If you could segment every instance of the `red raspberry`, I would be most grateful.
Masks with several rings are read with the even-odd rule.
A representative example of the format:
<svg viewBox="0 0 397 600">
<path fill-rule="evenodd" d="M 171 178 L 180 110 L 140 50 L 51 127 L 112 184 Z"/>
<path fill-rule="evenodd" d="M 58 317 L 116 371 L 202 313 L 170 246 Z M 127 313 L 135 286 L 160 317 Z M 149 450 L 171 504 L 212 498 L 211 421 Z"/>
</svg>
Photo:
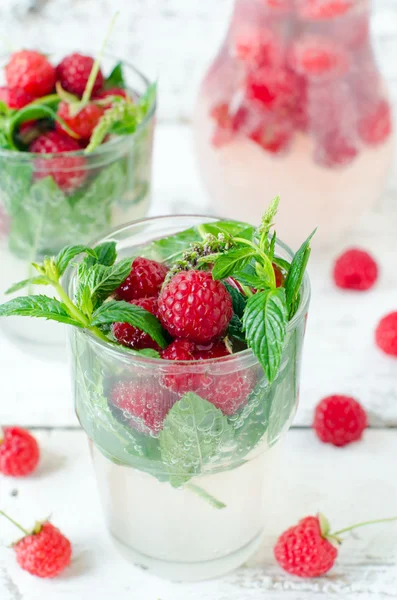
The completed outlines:
<svg viewBox="0 0 397 600">
<path fill-rule="evenodd" d="M 230 354 L 224 342 L 223 341 L 219 341 L 206 346 L 196 346 L 195 357 L 198 360 L 205 360 L 217 358 L 220 358 L 231 355 Z"/>
<path fill-rule="evenodd" d="M 163 350 L 161 355 L 163 359 L 168 360 L 188 361 L 195 360 L 195 356 L 196 346 L 194 343 L 187 340 L 179 339 L 175 339 L 169 346 Z"/>
<path fill-rule="evenodd" d="M 73 54 L 66 56 L 57 67 L 56 72 L 57 78 L 63 89 L 80 97 L 83 95 L 90 74 L 95 60 L 89 56 L 85 56 L 74 52 Z M 92 95 L 94 95 L 103 87 L 104 78 L 101 70 L 99 70 L 92 91 Z"/>
<path fill-rule="evenodd" d="M 349 68 L 349 58 L 346 52 L 342 46 L 337 44 L 333 39 L 317 35 L 310 34 L 297 39 L 292 45 L 289 60 L 292 68 L 299 73 L 310 78 L 339 77 L 345 74 Z"/>
<path fill-rule="evenodd" d="M 345 289 L 362 290 L 368 290 L 374 285 L 378 277 L 378 268 L 376 263 L 372 256 L 365 251 L 353 248 L 344 252 L 336 259 L 333 271 L 333 275 L 335 283 L 338 287 Z"/>
<path fill-rule="evenodd" d="M 38 464 L 40 456 L 39 446 L 35 438 L 27 431 L 18 427 L 5 427 L 3 435 L 0 429 L 0 472 L 8 476 L 18 477 L 30 475 L 36 468 Z"/>
<path fill-rule="evenodd" d="M 203 344 L 208 343 L 220 337 L 226 330 L 233 313 L 232 300 L 224 285 L 219 281 L 213 280 L 211 273 L 207 272 L 191 270 L 177 273 L 162 290 L 159 297 L 159 319 L 173 337 L 182 337 L 194 342 Z"/>
<path fill-rule="evenodd" d="M 282 43 L 270 28 L 260 27 L 247 23 L 242 26 L 240 23 L 232 39 L 232 45 L 231 52 L 238 60 L 251 67 L 270 66 L 281 62 L 283 52 Z"/>
<path fill-rule="evenodd" d="M 284 68 L 261 67 L 248 73 L 246 80 L 246 92 L 247 96 L 250 100 L 254 100 L 272 110 L 285 112 L 294 108 L 297 102 L 299 90 L 298 78 L 291 70 Z"/>
<path fill-rule="evenodd" d="M 273 262 L 273 268 L 275 275 L 276 283 L 276 287 L 281 287 L 284 283 L 284 275 L 280 268 L 275 264 Z"/>
<path fill-rule="evenodd" d="M 144 433 L 157 434 L 162 429 L 164 418 L 177 399 L 171 392 L 166 389 L 159 386 L 156 380 L 149 382 L 147 381 L 143 383 L 138 380 L 134 380 L 129 382 L 122 381 L 116 384 L 111 393 L 111 401 L 113 405 L 122 411 L 123 415 L 128 421 L 129 425 L 135 429 Z"/>
<path fill-rule="evenodd" d="M 23 89 L 17 88 L 11 89 L 13 88 L 0 87 L 0 100 L 4 102 L 9 108 L 16 109 L 20 109 L 32 102 L 35 98 L 34 96 L 24 91 Z"/>
<path fill-rule="evenodd" d="M 5 77 L 9 88 L 18 88 L 22 90 L 36 98 L 44 96 L 52 92 L 55 85 L 56 76 L 54 68 L 45 56 L 35 51 L 23 50 L 12 54 L 9 62 L 5 68 Z"/>
<path fill-rule="evenodd" d="M 266 7 L 273 10 L 283 14 L 289 12 L 292 7 L 292 1 L 290 0 L 262 0 Z"/>
<path fill-rule="evenodd" d="M 378 347 L 385 353 L 392 356 L 397 356 L 397 312 L 392 312 L 382 318 L 377 327 L 375 337 Z"/>
<path fill-rule="evenodd" d="M 312 20 L 325 20 L 340 16 L 346 13 L 353 7 L 357 0 L 298 0 L 297 5 L 298 13 L 301 18 Z"/>
<path fill-rule="evenodd" d="M 113 334 L 117 341 L 125 346 L 137 349 L 151 348 L 156 350 L 160 350 L 160 348 L 156 342 L 146 333 L 127 323 L 118 322 L 113 324 Z M 151 298 L 143 298 L 135 300 L 131 300 L 130 303 L 141 307 L 156 316 L 158 311 L 157 298 L 153 297 Z"/>
<path fill-rule="evenodd" d="M 288 149 L 293 138 L 293 131 L 288 122 L 276 123 L 272 123 L 264 124 L 252 132 L 249 136 L 249 138 L 265 150 L 273 154 L 278 154 L 282 153 Z"/>
<path fill-rule="evenodd" d="M 333 395 L 322 399 L 315 409 L 313 426 L 319 439 L 325 443 L 329 443 L 340 447 L 361 439 L 364 430 L 367 426 L 367 416 L 365 411 L 359 403 L 351 397 L 340 395 Z"/>
<path fill-rule="evenodd" d="M 247 368 L 246 373 L 241 371 L 224 374 L 214 374 L 210 385 L 202 392 L 202 396 L 223 412 L 226 415 L 231 415 L 237 412 L 248 400 L 248 398 L 254 386 L 254 378 L 251 370 Z"/>
<path fill-rule="evenodd" d="M 325 135 L 319 139 L 319 144 L 316 149 L 315 154 L 315 159 L 317 163 L 330 168 L 347 166 L 349 164 L 355 159 L 358 154 L 358 150 L 354 143 L 343 133 L 335 131 Z"/>
<path fill-rule="evenodd" d="M 360 137 L 366 143 L 370 145 L 376 145 L 382 143 L 391 135 L 392 129 L 392 118 L 389 103 L 385 100 L 381 100 L 366 116 L 360 119 L 358 126 Z"/>
<path fill-rule="evenodd" d="M 165 388 L 169 389 L 178 394 L 182 395 L 187 392 L 192 391 L 199 394 L 210 382 L 204 372 L 199 369 L 198 372 L 188 371 L 184 365 L 176 365 L 171 368 L 167 368 L 163 374 L 161 379 L 161 383 Z M 176 361 L 192 361 L 196 360 L 195 352 L 196 354 L 197 347 L 194 343 L 183 339 L 175 339 L 168 347 L 162 351 L 161 357 L 165 360 Z"/>
<path fill-rule="evenodd" d="M 17 561 L 21 568 L 27 571 L 31 574 L 43 578 L 52 578 L 57 576 L 70 564 L 72 551 L 71 545 L 68 539 L 55 527 L 50 522 L 46 522 L 36 527 L 33 533 L 24 537 L 13 546 L 16 555 Z"/>
<path fill-rule="evenodd" d="M 51 158 L 36 159 L 35 163 L 36 169 L 34 175 L 35 179 L 40 179 L 51 175 L 60 189 L 66 193 L 71 193 L 81 186 L 85 181 L 87 174 L 85 170 L 85 159 L 81 156 L 63 156 L 65 155 Z M 80 146 L 76 141 L 62 133 L 55 131 L 51 131 L 41 135 L 31 144 L 29 149 L 31 153 L 48 154 L 54 154 L 80 151 Z"/>
<path fill-rule="evenodd" d="M 115 292 L 117 298 L 121 300 L 129 301 L 141 298 L 158 296 L 160 290 L 168 271 L 166 266 L 153 260 L 141 257 L 138 257 L 133 260 L 131 272 L 121 285 Z"/>
<path fill-rule="evenodd" d="M 84 140 L 89 140 L 93 131 L 104 113 L 104 108 L 91 103 L 84 107 L 77 115 L 73 116 L 70 115 L 70 105 L 62 100 L 58 107 L 57 113 L 58 115 L 74 133 Z M 58 122 L 56 122 L 56 131 L 64 132 L 62 125 Z"/>
<path fill-rule="evenodd" d="M 212 137 L 212 144 L 216 147 L 220 147 L 230 142 L 239 131 L 246 117 L 246 111 L 244 108 L 240 108 L 233 114 L 230 112 L 228 103 L 221 103 L 213 107 L 210 112 L 210 116 L 216 123 L 216 127 Z"/>
<path fill-rule="evenodd" d="M 318 517 L 310 516 L 299 521 L 298 524 L 286 530 L 278 539 L 274 549 L 274 556 L 279 565 L 288 573 L 301 577 L 317 577 L 323 575 L 331 569 L 337 557 L 337 549 L 330 543 L 321 530 L 320 521 Z"/>
</svg>

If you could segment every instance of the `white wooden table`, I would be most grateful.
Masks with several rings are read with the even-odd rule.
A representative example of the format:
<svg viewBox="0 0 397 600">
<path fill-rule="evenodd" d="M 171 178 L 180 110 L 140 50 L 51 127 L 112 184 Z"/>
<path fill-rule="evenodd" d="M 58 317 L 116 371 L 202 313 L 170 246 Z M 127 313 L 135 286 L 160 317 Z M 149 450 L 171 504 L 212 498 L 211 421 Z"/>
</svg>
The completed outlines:
<svg viewBox="0 0 397 600">
<path fill-rule="evenodd" d="M 383 270 L 377 288 L 365 294 L 344 293 L 335 289 L 330 279 L 331 255 L 323 254 L 313 258 L 310 267 L 313 295 L 307 332 L 300 405 L 294 427 L 287 436 L 284 453 L 284 469 L 280 474 L 277 516 L 273 519 L 262 548 L 249 565 L 221 579 L 197 584 L 172 584 L 161 580 L 125 562 L 112 547 L 104 527 L 84 433 L 80 430 L 73 410 L 67 365 L 63 363 L 42 361 L 25 353 L 0 336 L 1 393 L 0 420 L 5 424 L 19 424 L 31 428 L 39 439 L 43 457 L 37 473 L 26 480 L 0 479 L 0 507 L 27 525 L 52 513 L 54 522 L 71 538 L 74 550 L 72 567 L 61 577 L 52 581 L 38 580 L 21 571 L 15 563 L 13 552 L 3 545 L 15 539 L 15 529 L 0 521 L 0 600 L 85 600 L 90 593 L 98 600 L 257 600 L 267 597 L 273 600 L 310 600 L 330 598 L 349 600 L 384 600 L 397 597 L 397 524 L 367 528 L 347 537 L 336 565 L 329 575 L 320 579 L 301 581 L 282 572 L 273 561 L 271 549 L 278 534 L 303 516 L 320 511 L 325 513 L 337 528 L 362 520 L 397 514 L 397 480 L 396 476 L 397 436 L 397 361 L 382 355 L 373 344 L 374 327 L 383 313 L 397 308 L 396 236 L 397 228 L 397 178 L 395 174 L 388 190 L 372 214 L 363 219 L 349 237 L 349 244 L 359 244 L 373 251 Z M 163 124 L 158 127 L 155 154 L 153 213 L 205 211 L 206 203 L 195 168 L 188 126 Z M 371 425 L 362 442 L 340 450 L 319 443 L 310 428 L 314 406 L 321 397 L 330 393 L 348 393 L 356 396 L 369 410 Z"/>
</svg>

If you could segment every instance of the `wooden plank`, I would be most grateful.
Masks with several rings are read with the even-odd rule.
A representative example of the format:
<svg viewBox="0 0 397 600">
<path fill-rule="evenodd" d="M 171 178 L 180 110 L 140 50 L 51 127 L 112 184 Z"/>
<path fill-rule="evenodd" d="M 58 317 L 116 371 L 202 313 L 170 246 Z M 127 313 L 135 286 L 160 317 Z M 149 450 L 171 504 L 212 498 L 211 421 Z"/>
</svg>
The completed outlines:
<svg viewBox="0 0 397 600">
<path fill-rule="evenodd" d="M 397 447 L 397 433 L 391 430 L 367 432 L 363 441 L 341 450 L 319 443 L 310 431 L 292 430 L 286 437 L 283 464 L 277 484 L 278 492 L 264 545 L 250 564 L 221 579 L 195 584 L 173 584 L 159 579 L 124 561 L 113 548 L 106 534 L 89 457 L 85 435 L 80 431 L 55 431 L 37 431 L 44 458 L 35 476 L 21 480 L 0 478 L 0 506 L 27 526 L 51 513 L 54 521 L 72 540 L 74 551 L 73 564 L 64 576 L 49 582 L 38 580 L 21 571 L 15 563 L 13 552 L 5 547 L 18 534 L 4 520 L 0 520 L 0 600 L 52 600 L 56 598 L 83 600 L 91 593 L 99 600 L 114 598 L 122 600 L 259 600 L 265 597 L 271 600 L 306 600 L 332 598 L 376 600 L 385 600 L 396 597 L 397 581 L 397 524 L 380 525 L 359 530 L 353 535 L 348 535 L 340 551 L 338 562 L 328 576 L 313 580 L 302 580 L 289 576 L 279 569 L 272 557 L 272 547 L 278 534 L 301 517 L 321 511 L 326 514 L 336 529 L 369 518 L 390 516 L 397 511 L 397 481 L 394 476 Z"/>
</svg>

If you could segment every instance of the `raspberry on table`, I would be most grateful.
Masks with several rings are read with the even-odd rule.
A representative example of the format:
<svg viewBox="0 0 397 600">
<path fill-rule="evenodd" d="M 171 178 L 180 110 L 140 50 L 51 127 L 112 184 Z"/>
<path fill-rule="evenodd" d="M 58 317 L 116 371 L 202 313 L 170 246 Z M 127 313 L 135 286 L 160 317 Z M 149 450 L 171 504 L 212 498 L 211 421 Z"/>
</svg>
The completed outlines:
<svg viewBox="0 0 397 600">
<path fill-rule="evenodd" d="M 132 348 L 139 349 L 151 348 L 159 351 L 160 349 L 159 345 L 146 333 L 127 323 L 117 322 L 112 325 L 113 334 L 117 341 L 125 346 Z M 138 306 L 146 310 L 155 316 L 157 316 L 158 310 L 157 298 L 155 296 L 150 298 L 143 298 L 129 301 L 132 304 Z"/>
<path fill-rule="evenodd" d="M 388 314 L 381 319 L 376 329 L 375 337 L 376 343 L 383 352 L 391 356 L 397 356 L 397 311 Z"/>
<path fill-rule="evenodd" d="M 349 57 L 342 45 L 337 43 L 334 39 L 319 35 L 312 34 L 308 34 L 297 39 L 293 42 L 290 50 L 289 59 L 291 67 L 300 74 L 310 78 L 316 79 L 326 77 L 339 77 L 345 74 L 349 68 Z"/>
<path fill-rule="evenodd" d="M 309 516 L 299 521 L 298 524 L 286 530 L 278 539 L 274 548 L 274 555 L 277 562 L 286 572 L 299 577 L 317 577 L 323 575 L 332 568 L 337 557 L 337 549 L 322 534 L 319 517 Z"/>
<path fill-rule="evenodd" d="M 75 134 L 83 140 L 89 140 L 93 131 L 104 113 L 104 108 L 92 103 L 89 104 L 83 108 L 74 117 L 70 113 L 70 106 L 66 101 L 61 101 L 58 107 L 57 114 Z M 61 124 L 57 120 L 56 125 L 56 130 L 64 133 L 68 133 L 63 128 Z"/>
<path fill-rule="evenodd" d="M 38 159 L 36 159 L 34 178 L 37 180 L 45 177 L 52 176 L 60 189 L 68 194 L 73 192 L 85 182 L 87 175 L 85 168 L 86 163 L 84 157 L 80 156 L 71 156 L 64 155 Z M 55 154 L 80 151 L 81 149 L 77 141 L 57 131 L 51 131 L 37 137 L 30 146 L 28 150 L 32 153 L 45 154 Z"/>
<path fill-rule="evenodd" d="M 381 100 L 367 115 L 361 118 L 358 124 L 358 130 L 362 140 L 369 145 L 376 145 L 384 142 L 392 133 L 392 117 L 389 103 L 385 100 Z"/>
<path fill-rule="evenodd" d="M 376 282 L 378 277 L 378 268 L 377 264 L 371 255 L 366 251 L 356 248 L 352 248 L 345 251 L 336 259 L 333 270 L 333 276 L 335 283 L 339 288 L 357 290 L 363 291 L 372 288 Z"/>
<path fill-rule="evenodd" d="M 9 108 L 16 109 L 20 109 L 34 101 L 35 97 L 22 89 L 18 88 L 14 88 L 0 87 L 0 100 L 4 102 Z"/>
<path fill-rule="evenodd" d="M 30 50 L 22 50 L 12 54 L 9 62 L 5 68 L 5 76 L 8 87 L 20 89 L 36 98 L 44 96 L 51 93 L 54 89 L 56 78 L 55 69 L 44 55 L 38 52 Z"/>
<path fill-rule="evenodd" d="M 80 53 L 74 53 L 63 58 L 56 69 L 57 78 L 63 89 L 80 97 L 82 96 L 86 87 L 93 65 L 95 61 L 92 57 L 79 54 Z M 92 92 L 94 96 L 102 87 L 104 82 L 104 78 L 100 69 L 95 80 Z"/>
<path fill-rule="evenodd" d="M 132 265 L 131 272 L 115 292 L 116 297 L 121 300 L 129 301 L 147 297 L 153 297 L 158 295 L 168 271 L 166 266 L 153 260 L 142 257 L 138 257 L 133 260 Z"/>
<path fill-rule="evenodd" d="M 147 433 L 157 435 L 162 428 L 164 420 L 166 416 L 178 397 L 169 390 L 161 387 L 155 379 L 151 382 L 148 381 L 142 382 L 138 378 L 137 380 L 117 382 L 111 392 L 111 403 L 122 412 L 123 416 L 131 427 L 143 433 Z"/>
<path fill-rule="evenodd" d="M 38 444 L 35 438 L 27 431 L 19 427 L 5 427 L 3 431 L 0 428 L 0 473 L 7 476 L 18 477 L 30 475 L 36 468 L 39 462 L 40 456 L 40 452 Z"/>
<path fill-rule="evenodd" d="M 181 337 L 200 344 L 208 343 L 220 337 L 226 330 L 233 314 L 232 299 L 222 282 L 213 280 L 211 273 L 200 271 L 192 270 L 177 273 L 163 288 L 159 296 L 159 318 L 165 328 L 174 337 Z"/>
<path fill-rule="evenodd" d="M 31 534 L 24 537 L 13 546 L 16 556 L 17 561 L 21 568 L 27 571 L 31 574 L 43 578 L 52 578 L 57 576 L 71 563 L 72 548 L 70 542 L 55 526 L 48 522 L 46 522 L 35 527 L 35 531 Z"/>
<path fill-rule="evenodd" d="M 360 440 L 364 431 L 368 425 L 366 412 L 360 404 L 352 397 L 341 395 L 332 395 L 320 401 L 315 410 L 313 427 L 318 437 L 322 442 L 331 444 L 340 447 L 344 446 L 352 442 Z"/>
</svg>

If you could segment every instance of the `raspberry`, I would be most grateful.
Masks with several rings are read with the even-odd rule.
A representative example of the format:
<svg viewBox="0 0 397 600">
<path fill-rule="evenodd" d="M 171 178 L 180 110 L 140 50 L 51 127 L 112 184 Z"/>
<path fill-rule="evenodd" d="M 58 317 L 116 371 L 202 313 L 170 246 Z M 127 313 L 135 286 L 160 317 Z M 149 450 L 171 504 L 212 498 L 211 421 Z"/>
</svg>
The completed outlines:
<svg viewBox="0 0 397 600">
<path fill-rule="evenodd" d="M 182 337 L 194 342 L 203 344 L 211 342 L 220 337 L 226 330 L 233 313 L 232 300 L 224 285 L 219 281 L 213 280 L 211 273 L 207 272 L 191 270 L 177 273 L 162 290 L 159 297 L 159 318 L 163 325 L 173 337 Z"/>
<path fill-rule="evenodd" d="M 301 18 L 312 20 L 325 20 L 340 16 L 345 14 L 353 7 L 357 0 L 298 0 L 297 5 L 298 13 Z"/>
<path fill-rule="evenodd" d="M 118 322 L 112 325 L 113 334 L 117 341 L 125 346 L 137 349 L 152 348 L 156 350 L 160 350 L 160 348 L 156 342 L 146 333 L 127 323 Z M 153 297 L 151 298 L 143 298 L 135 300 L 131 300 L 130 303 L 141 307 L 156 316 L 158 311 L 157 298 Z"/>
<path fill-rule="evenodd" d="M 35 160 L 36 169 L 34 175 L 35 179 L 40 179 L 51 175 L 60 189 L 67 193 L 71 193 L 82 185 L 86 178 L 87 174 L 85 170 L 85 159 L 81 156 L 55 156 L 55 157 L 39 159 Z M 80 146 L 76 141 L 62 133 L 55 131 L 51 131 L 41 135 L 31 144 L 29 149 L 31 153 L 48 154 L 75 152 L 80 150 Z"/>
<path fill-rule="evenodd" d="M 362 140 L 369 145 L 376 145 L 382 143 L 391 135 L 392 129 L 392 121 L 391 112 L 389 104 L 386 100 L 381 100 L 366 116 L 360 119 L 358 126 L 359 133 Z"/>
<path fill-rule="evenodd" d="M 262 1 L 267 8 L 271 9 L 280 13 L 285 13 L 289 12 L 292 6 L 290 5 L 292 4 L 291 0 L 262 0 Z"/>
<path fill-rule="evenodd" d="M 369 290 L 375 283 L 378 276 L 378 268 L 376 263 L 372 256 L 365 251 L 353 248 L 342 253 L 335 262 L 333 273 L 335 284 L 339 287 L 344 289 L 363 290 Z"/>
<path fill-rule="evenodd" d="M 74 133 L 84 140 L 90 139 L 92 133 L 104 113 L 104 108 L 91 103 L 80 110 L 77 115 L 73 116 L 70 115 L 70 105 L 62 100 L 58 107 L 57 113 L 58 115 Z M 62 125 L 58 122 L 56 122 L 56 131 L 64 132 Z"/>
<path fill-rule="evenodd" d="M 232 37 L 232 44 L 231 53 L 241 62 L 249 66 L 256 67 L 274 64 L 281 61 L 282 57 L 282 43 L 271 29 L 263 27 L 254 26 L 247 23 L 242 26 L 240 24 L 236 32 Z"/>
<path fill-rule="evenodd" d="M 55 85 L 56 76 L 54 67 L 50 63 L 45 56 L 35 51 L 23 50 L 12 54 L 9 62 L 5 68 L 5 77 L 9 88 L 19 88 L 36 98 L 44 96 L 52 92 Z"/>
<path fill-rule="evenodd" d="M 392 312 L 382 318 L 377 327 L 375 337 L 378 347 L 385 353 L 392 356 L 397 356 L 397 312 Z"/>
<path fill-rule="evenodd" d="M 367 416 L 365 411 L 359 403 L 351 397 L 340 395 L 333 395 L 322 399 L 315 409 L 313 426 L 319 439 L 325 443 L 329 443 L 340 447 L 361 439 L 363 431 L 367 426 Z"/>
<path fill-rule="evenodd" d="M 50 522 L 46 522 L 36 527 L 33 533 L 24 537 L 13 546 L 16 555 L 17 561 L 21 568 L 27 571 L 31 574 L 43 578 L 52 578 L 57 576 L 70 564 L 72 551 L 71 545 L 68 539 L 55 527 Z"/>
<path fill-rule="evenodd" d="M 264 124 L 252 132 L 249 136 L 249 138 L 265 150 L 273 154 L 279 154 L 287 150 L 290 145 L 293 138 L 293 131 L 291 127 L 288 123 L 284 122 L 282 123 L 274 123 Z"/>
<path fill-rule="evenodd" d="M 195 358 L 199 360 L 205 360 L 217 358 L 220 358 L 231 355 L 227 349 L 226 345 L 221 340 L 212 344 L 205 346 L 200 346 L 196 347 Z"/>
<path fill-rule="evenodd" d="M 313 35 L 309 34 L 298 39 L 292 45 L 289 58 L 290 65 L 294 70 L 302 75 L 315 79 L 327 77 L 338 77 L 343 75 L 349 70 L 349 59 L 347 54 L 341 45 L 337 45 L 333 39 L 317 35 Z"/>
<path fill-rule="evenodd" d="M 148 381 L 143 383 L 138 380 L 128 382 L 122 381 L 117 383 L 113 388 L 111 394 L 111 403 L 123 413 L 124 418 L 128 420 L 129 425 L 135 429 L 144 433 L 157 434 L 162 429 L 164 418 L 177 399 L 178 398 L 167 390 L 159 386 L 155 380 L 149 383 Z"/>
<path fill-rule="evenodd" d="M 71 93 L 81 97 L 83 94 L 95 60 L 89 56 L 85 56 L 74 52 L 73 54 L 66 56 L 57 67 L 56 72 L 57 78 L 61 84 L 62 88 Z M 104 80 L 101 70 L 99 70 L 93 87 L 92 94 L 96 94 L 102 87 Z"/>
<path fill-rule="evenodd" d="M 190 391 L 200 394 L 202 389 L 209 385 L 210 381 L 202 371 L 194 372 L 187 370 L 184 365 L 175 365 L 175 367 L 169 368 L 164 373 L 161 378 L 161 384 L 166 388 L 180 395 Z M 162 351 L 161 357 L 165 360 L 176 361 L 192 361 L 196 360 L 195 354 L 197 349 L 196 344 L 187 340 L 175 339 L 168 347 Z"/>
<path fill-rule="evenodd" d="M 168 271 L 166 266 L 155 261 L 142 257 L 138 257 L 133 260 L 131 271 L 129 275 L 115 292 L 117 298 L 121 300 L 129 301 L 141 298 L 149 297 L 153 297 L 158 295 L 165 278 Z"/>
<path fill-rule="evenodd" d="M 286 530 L 278 539 L 274 548 L 274 556 L 279 565 L 288 573 L 301 577 L 317 577 L 323 575 L 331 569 L 337 557 L 337 549 L 326 539 L 321 530 L 320 521 L 318 517 L 310 516 L 299 521 L 298 524 Z"/>
<path fill-rule="evenodd" d="M 34 96 L 24 91 L 23 89 L 17 88 L 11 89 L 13 88 L 0 87 L 0 100 L 4 102 L 9 108 L 16 109 L 20 109 L 32 102 L 35 98 Z"/>
<path fill-rule="evenodd" d="M 226 415 L 231 415 L 235 413 L 246 403 L 251 392 L 254 386 L 253 376 L 251 370 L 247 370 L 245 374 L 242 371 L 225 374 L 214 374 L 210 385 L 202 393 L 203 397 L 213 404 L 217 408 L 221 410 Z"/>
<path fill-rule="evenodd" d="M 106 90 L 102 90 L 97 94 L 95 96 L 95 100 L 99 100 L 114 96 L 119 97 L 121 97 L 125 99 L 129 98 L 129 97 L 126 90 L 122 88 L 111 88 Z"/>
<path fill-rule="evenodd" d="M 169 346 L 163 350 L 161 355 L 163 359 L 168 360 L 189 361 L 195 359 L 196 344 L 187 340 L 179 339 L 175 339 Z"/>
<path fill-rule="evenodd" d="M 337 132 L 331 132 L 322 137 L 318 146 L 315 152 L 315 159 L 317 163 L 330 168 L 337 167 L 343 167 L 348 165 L 355 159 L 358 154 L 358 150 L 354 143 L 343 133 Z"/>
<path fill-rule="evenodd" d="M 297 102 L 299 90 L 298 78 L 291 70 L 284 68 L 261 67 L 248 73 L 246 80 L 246 92 L 247 96 L 250 100 L 254 100 L 272 110 L 285 112 L 294 108 Z"/>
<path fill-rule="evenodd" d="M 35 438 L 27 431 L 18 427 L 5 427 L 3 436 L 0 429 L 0 472 L 8 476 L 18 477 L 30 475 L 36 468 L 38 464 L 40 456 L 39 446 Z"/>
<path fill-rule="evenodd" d="M 273 262 L 273 268 L 275 275 L 276 283 L 276 287 L 280 287 L 283 286 L 284 282 L 284 275 L 280 268 L 275 264 Z"/>
<path fill-rule="evenodd" d="M 246 117 L 246 110 L 243 108 L 239 108 L 233 115 L 230 111 L 228 103 L 222 103 L 213 107 L 210 112 L 210 116 L 216 123 L 216 127 L 212 137 L 212 144 L 216 147 L 220 147 L 230 142 L 239 130 L 244 122 Z"/>
</svg>

